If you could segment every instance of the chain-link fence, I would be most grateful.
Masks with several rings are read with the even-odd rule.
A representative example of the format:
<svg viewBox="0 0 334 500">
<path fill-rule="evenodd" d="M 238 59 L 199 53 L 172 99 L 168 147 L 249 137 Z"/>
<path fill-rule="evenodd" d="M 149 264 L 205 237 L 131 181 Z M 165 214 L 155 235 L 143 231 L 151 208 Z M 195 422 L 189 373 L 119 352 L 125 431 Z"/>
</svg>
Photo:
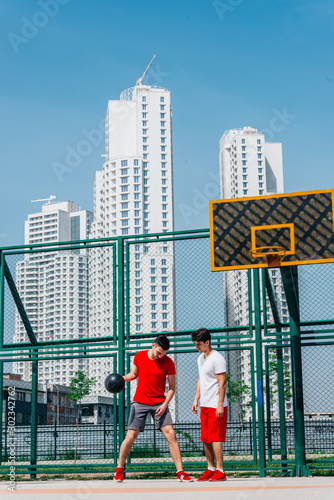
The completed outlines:
<svg viewBox="0 0 334 500">
<path fill-rule="evenodd" d="M 7 472 L 14 457 L 18 472 L 34 475 L 41 472 L 101 471 L 114 469 L 121 443 L 127 428 L 127 419 L 136 384 L 132 381 L 120 395 L 112 395 L 105 390 L 104 379 L 109 372 L 130 372 L 135 352 L 150 348 L 156 336 L 162 333 L 169 337 L 171 345 L 168 355 L 174 360 L 177 372 L 175 396 L 169 405 L 183 460 L 189 470 L 202 470 L 206 465 L 198 417 L 191 410 L 197 383 L 197 352 L 191 340 L 191 333 L 201 327 L 208 328 L 212 336 L 212 346 L 221 352 L 227 363 L 227 392 L 229 404 L 226 442 L 224 446 L 225 469 L 258 469 L 261 475 L 272 469 L 287 471 L 303 460 L 296 452 L 302 444 L 307 462 L 312 467 L 332 467 L 334 460 L 333 444 L 334 424 L 332 405 L 334 304 L 332 299 L 333 265 L 300 266 L 297 278 L 289 277 L 278 268 L 212 273 L 210 269 L 210 245 L 208 230 L 195 232 L 169 233 L 153 236 L 67 243 L 62 244 L 1 249 L 1 296 L 0 319 L 1 334 L 2 452 L 1 470 Z M 145 430 L 136 441 L 127 462 L 128 470 L 170 470 L 173 466 L 167 441 L 148 418 Z M 291 288 L 298 289 L 300 321 L 291 297 Z M 304 391 L 302 409 L 298 400 L 301 371 Z M 303 431 L 302 439 L 297 431 L 301 426 Z"/>
</svg>

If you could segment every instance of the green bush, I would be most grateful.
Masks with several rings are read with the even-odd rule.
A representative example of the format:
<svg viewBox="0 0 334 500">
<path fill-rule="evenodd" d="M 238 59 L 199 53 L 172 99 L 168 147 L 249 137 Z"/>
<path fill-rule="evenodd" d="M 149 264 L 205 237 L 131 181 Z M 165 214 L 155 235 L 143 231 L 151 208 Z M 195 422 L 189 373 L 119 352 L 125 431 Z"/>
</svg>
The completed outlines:
<svg viewBox="0 0 334 500">
<path fill-rule="evenodd" d="M 61 459 L 64 460 L 74 460 L 75 458 L 75 449 L 65 449 L 63 453 L 61 455 Z M 82 457 L 77 453 L 77 454 L 76 458 L 79 459 Z"/>
</svg>

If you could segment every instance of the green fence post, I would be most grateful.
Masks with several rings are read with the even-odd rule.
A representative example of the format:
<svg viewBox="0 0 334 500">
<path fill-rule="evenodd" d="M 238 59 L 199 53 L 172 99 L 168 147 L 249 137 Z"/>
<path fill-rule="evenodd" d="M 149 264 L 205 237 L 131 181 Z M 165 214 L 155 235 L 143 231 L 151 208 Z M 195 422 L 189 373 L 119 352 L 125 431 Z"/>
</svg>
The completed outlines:
<svg viewBox="0 0 334 500">
<path fill-rule="evenodd" d="M 280 440 L 281 448 L 281 460 L 287 460 L 287 446 L 286 429 L 285 406 L 285 384 L 284 377 L 283 354 L 283 342 L 282 337 L 276 349 L 277 355 L 277 375 L 278 389 L 279 411 Z M 262 269 L 262 277 L 265 281 L 267 293 L 273 317 L 277 333 L 280 334 L 282 331 L 277 305 L 275 298 L 268 271 L 267 269 Z M 284 461 L 282 464 L 283 467 L 287 465 Z M 267 382 L 268 391 L 269 389 L 269 383 Z M 270 411 L 268 411 L 269 418 L 270 420 Z M 269 372 L 268 374 L 268 381 L 269 379 Z"/>
<path fill-rule="evenodd" d="M 3 261 L 3 255 L 0 250 L 0 349 L 3 350 L 4 338 L 4 282 Z M 0 430 L 0 466 L 2 462 L 2 425 L 3 417 L 2 419 L 3 411 L 3 401 L 4 403 L 3 394 L 3 363 L 4 362 L 0 361 L 0 395 L 1 407 Z M 5 423 L 6 421 L 7 415 L 5 415 Z M 6 452 L 4 461 L 6 461 Z"/>
<path fill-rule="evenodd" d="M 120 374 L 124 374 L 125 367 L 124 344 L 124 331 L 125 333 L 124 324 L 124 247 L 124 241 L 122 237 L 117 237 L 117 295 L 118 299 L 117 306 L 117 332 L 118 336 L 117 341 L 118 357 L 117 370 Z M 121 391 L 118 396 L 119 412 L 119 443 L 123 442 L 125 435 L 125 391 Z"/>
<path fill-rule="evenodd" d="M 303 386 L 302 375 L 301 341 L 300 326 L 299 299 L 298 292 L 298 270 L 296 266 L 287 266 L 281 268 L 281 274 L 290 317 L 291 355 L 293 395 L 294 423 L 295 449 L 295 465 L 292 470 L 291 476 L 311 476 L 310 468 L 306 464 L 305 440 Z"/>
<path fill-rule="evenodd" d="M 259 460 L 260 470 L 260 477 L 266 477 L 266 462 L 265 439 L 265 427 L 263 401 L 263 374 L 262 353 L 261 330 L 261 311 L 260 290 L 259 269 L 253 269 L 253 286 L 254 296 L 255 330 L 256 352 L 256 370 L 257 392 L 258 427 Z"/>
<path fill-rule="evenodd" d="M 36 468 L 37 460 L 37 433 L 38 417 L 37 413 L 38 397 L 38 362 L 35 358 L 32 362 L 32 378 L 31 382 L 32 386 L 31 401 L 31 457 L 30 463 L 31 465 L 30 478 L 32 479 L 36 479 Z M 34 353 L 33 356 L 36 357 L 38 353 Z"/>
</svg>

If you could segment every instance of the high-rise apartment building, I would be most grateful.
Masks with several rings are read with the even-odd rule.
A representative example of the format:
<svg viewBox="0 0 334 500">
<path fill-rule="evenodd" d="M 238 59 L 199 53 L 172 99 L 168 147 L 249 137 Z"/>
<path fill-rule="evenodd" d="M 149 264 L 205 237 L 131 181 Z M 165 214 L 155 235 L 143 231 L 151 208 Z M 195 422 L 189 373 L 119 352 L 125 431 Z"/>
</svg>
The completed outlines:
<svg viewBox="0 0 334 500">
<path fill-rule="evenodd" d="M 56 341 L 80 338 L 89 336 L 88 300 L 89 296 L 88 261 L 87 251 L 83 249 L 52 251 L 46 251 L 26 254 L 24 259 L 16 263 L 16 285 L 34 332 L 38 341 Z M 92 212 L 82 210 L 72 202 L 49 203 L 43 204 L 41 212 L 30 214 L 25 224 L 25 244 L 61 242 L 87 239 L 89 234 L 93 216 Z M 77 369 L 84 370 L 88 361 L 79 360 L 48 360 L 39 362 L 39 382 L 43 384 L 54 384 L 69 385 Z M 27 342 L 27 336 L 20 317 L 16 311 L 14 343 Z M 23 380 L 31 380 L 31 363 L 16 361 L 13 365 L 14 372 L 22 375 Z"/>
<path fill-rule="evenodd" d="M 226 131 L 220 141 L 220 184 L 221 198 L 225 199 L 266 195 L 284 192 L 283 181 L 282 147 L 280 143 L 266 143 L 264 134 L 256 129 L 249 127 Z M 235 326 L 248 324 L 248 289 L 247 272 L 243 270 L 223 272 L 224 288 L 224 310 L 225 326 Z M 236 351 L 229 355 L 229 372 L 236 378 L 250 383 L 251 372 L 249 350 Z M 287 307 L 279 272 L 274 269 L 269 271 L 282 321 L 287 321 Z M 272 406 L 271 411 L 272 417 L 278 417 L 276 404 Z M 291 402 L 286 402 L 286 409 L 287 416 L 291 413 Z M 268 319 L 272 322 L 271 310 L 267 303 Z M 289 359 L 285 365 L 290 369 Z M 231 416 L 236 419 L 237 415 Z"/>
<path fill-rule="evenodd" d="M 92 226 L 92 238 L 163 233 L 174 229 L 173 211 L 173 195 L 172 120 L 170 92 L 165 88 L 143 85 L 140 79 L 135 87 L 123 91 L 119 100 L 112 100 L 108 102 L 105 124 L 106 143 L 105 160 L 101 171 L 96 172 L 94 188 L 94 222 Z M 170 331 L 174 329 L 175 316 L 174 305 L 174 252 L 172 243 L 136 244 L 135 241 L 130 250 L 130 331 L 132 335 L 143 333 Z M 112 303 L 112 254 L 110 249 L 103 252 L 92 254 L 91 263 L 90 328 L 92 336 L 111 335 L 113 322 Z M 90 376 L 97 378 L 102 370 L 107 374 L 112 368 L 109 361 L 90 360 Z M 101 389 L 96 385 L 97 393 Z"/>
</svg>

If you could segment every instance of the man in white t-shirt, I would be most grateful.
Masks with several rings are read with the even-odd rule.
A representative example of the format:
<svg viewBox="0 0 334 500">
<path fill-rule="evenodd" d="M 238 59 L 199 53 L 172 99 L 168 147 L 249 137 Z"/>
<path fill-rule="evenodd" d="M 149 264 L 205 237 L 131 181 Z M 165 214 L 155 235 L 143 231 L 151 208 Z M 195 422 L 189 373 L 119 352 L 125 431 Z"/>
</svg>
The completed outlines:
<svg viewBox="0 0 334 500">
<path fill-rule="evenodd" d="M 209 466 L 202 476 L 198 478 L 198 481 L 223 481 L 227 479 L 223 469 L 223 449 L 222 442 L 225 442 L 227 421 L 228 407 L 226 395 L 226 362 L 224 357 L 217 351 L 212 348 L 211 343 L 211 336 L 206 328 L 201 328 L 192 334 L 192 339 L 197 349 L 201 354 L 198 358 L 198 366 L 199 376 L 196 388 L 196 392 L 192 408 L 193 413 L 197 414 L 198 402 L 200 398 L 201 441 L 203 441 L 206 458 Z"/>
</svg>

